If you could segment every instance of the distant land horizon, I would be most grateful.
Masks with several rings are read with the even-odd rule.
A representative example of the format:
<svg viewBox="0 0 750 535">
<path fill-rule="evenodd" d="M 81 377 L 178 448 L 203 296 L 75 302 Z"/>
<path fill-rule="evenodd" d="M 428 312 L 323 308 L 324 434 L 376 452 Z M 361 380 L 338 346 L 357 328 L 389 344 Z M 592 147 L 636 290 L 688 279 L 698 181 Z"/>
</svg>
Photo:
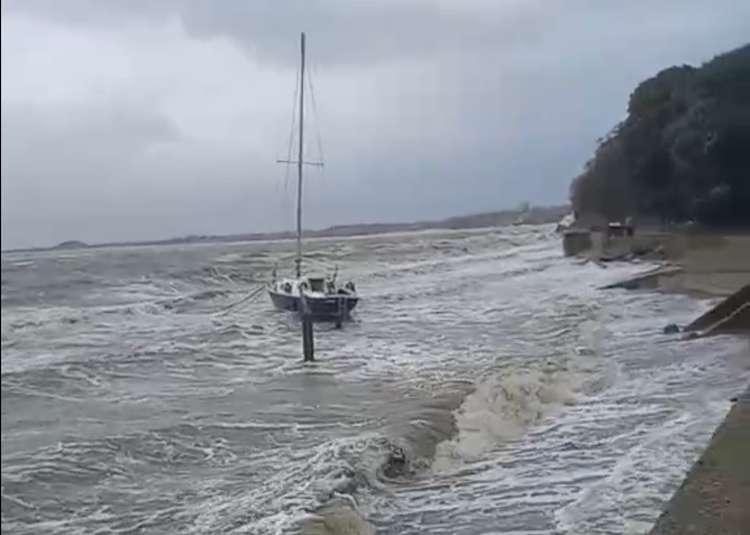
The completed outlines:
<svg viewBox="0 0 750 535">
<path fill-rule="evenodd" d="M 539 224 L 555 222 L 570 212 L 571 208 L 569 204 L 545 206 L 533 206 L 449 217 L 444 219 L 412 222 L 380 223 L 360 223 L 329 226 L 323 229 L 303 230 L 303 236 L 307 238 L 362 236 L 387 233 L 439 229 L 466 229 L 509 225 L 514 223 L 523 224 Z M 166 239 L 121 241 L 89 244 L 79 240 L 71 239 L 52 246 L 20 247 L 0 251 L 6 253 L 102 248 L 203 243 L 219 243 L 291 239 L 295 237 L 295 231 L 273 231 L 271 232 L 237 233 L 221 235 L 190 235 Z"/>
</svg>

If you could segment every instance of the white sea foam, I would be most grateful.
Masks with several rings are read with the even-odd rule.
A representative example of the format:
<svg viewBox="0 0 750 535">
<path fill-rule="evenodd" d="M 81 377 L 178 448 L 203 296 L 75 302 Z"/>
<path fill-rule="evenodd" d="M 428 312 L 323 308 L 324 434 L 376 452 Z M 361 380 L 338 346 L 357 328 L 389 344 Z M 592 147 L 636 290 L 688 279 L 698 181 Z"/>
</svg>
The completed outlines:
<svg viewBox="0 0 750 535">
<path fill-rule="evenodd" d="M 310 242 L 306 247 L 315 258 L 335 258 L 342 277 L 354 279 L 363 298 L 352 323 L 339 330 L 316 327 L 317 363 L 301 364 L 298 321 L 273 310 L 265 298 L 215 315 L 247 294 L 276 261 L 294 251 L 292 242 L 94 251 L 58 262 L 54 254 L 38 255 L 26 269 L 52 273 L 39 281 L 4 272 L 2 321 L 4 432 L 4 523 L 23 534 L 38 531 L 85 532 L 107 529 L 204 533 L 290 533 L 300 528 L 363 532 L 376 525 L 383 533 L 617 533 L 640 530 L 651 521 L 726 408 L 726 399 L 750 374 L 731 338 L 678 342 L 660 332 L 664 323 L 683 323 L 706 307 L 685 297 L 597 289 L 648 267 L 612 264 L 607 269 L 562 258 L 560 244 L 546 227 L 516 227 L 494 230 L 437 232 Z M 402 447 L 409 461 L 391 477 L 382 477 L 383 463 Z M 62 453 L 47 454 L 59 441 Z"/>
</svg>

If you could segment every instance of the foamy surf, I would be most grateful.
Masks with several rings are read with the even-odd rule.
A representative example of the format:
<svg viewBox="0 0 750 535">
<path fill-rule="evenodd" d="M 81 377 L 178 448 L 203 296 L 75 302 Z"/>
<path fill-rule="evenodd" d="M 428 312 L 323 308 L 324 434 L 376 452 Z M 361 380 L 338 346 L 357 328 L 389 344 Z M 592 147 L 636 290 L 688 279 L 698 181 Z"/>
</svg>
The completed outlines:
<svg viewBox="0 0 750 535">
<path fill-rule="evenodd" d="M 310 242 L 311 252 L 321 260 L 333 260 L 357 281 L 364 299 L 355 321 L 341 330 L 318 330 L 318 363 L 300 364 L 299 324 L 262 299 L 235 306 L 294 245 L 287 243 L 222 244 L 194 247 L 110 249 L 62 256 L 49 253 L 3 257 L 2 377 L 3 433 L 3 528 L 17 533 L 117 531 L 200 533 L 480 533 L 620 533 L 649 524 L 726 407 L 726 399 L 749 376 L 746 359 L 728 358 L 738 350 L 731 337 L 682 344 L 662 334 L 661 326 L 701 312 L 704 306 L 685 297 L 597 290 L 645 267 L 622 265 L 603 269 L 562 258 L 559 242 L 548 227 L 514 227 L 506 229 L 434 232 Z"/>
</svg>

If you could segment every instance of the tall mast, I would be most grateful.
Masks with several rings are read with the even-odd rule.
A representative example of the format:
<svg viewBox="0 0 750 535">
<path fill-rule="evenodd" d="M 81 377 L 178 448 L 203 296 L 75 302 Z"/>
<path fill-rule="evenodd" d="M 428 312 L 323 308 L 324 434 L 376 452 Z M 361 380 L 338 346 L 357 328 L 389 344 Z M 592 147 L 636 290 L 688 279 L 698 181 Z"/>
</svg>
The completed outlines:
<svg viewBox="0 0 750 535">
<path fill-rule="evenodd" d="M 303 134 L 304 112 L 304 87 L 305 65 L 305 33 L 301 32 L 301 58 L 299 100 L 300 115 L 299 118 L 299 136 L 298 159 L 297 163 L 298 167 L 297 209 L 297 243 L 296 274 L 298 279 L 301 275 L 302 251 L 302 189 L 303 167 Z"/>
</svg>

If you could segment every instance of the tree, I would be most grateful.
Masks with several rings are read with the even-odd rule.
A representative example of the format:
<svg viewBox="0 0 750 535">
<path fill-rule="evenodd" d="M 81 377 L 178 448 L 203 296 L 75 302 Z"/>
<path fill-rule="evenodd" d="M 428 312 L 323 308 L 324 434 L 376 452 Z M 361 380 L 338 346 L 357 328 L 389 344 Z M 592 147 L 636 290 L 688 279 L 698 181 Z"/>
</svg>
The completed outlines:
<svg viewBox="0 0 750 535">
<path fill-rule="evenodd" d="M 640 214 L 658 217 L 671 222 L 695 220 L 714 225 L 750 225 L 750 91 L 750 44 L 715 58 L 699 68 L 685 66 L 668 68 L 640 84 L 629 97 L 627 118 L 601 139 L 594 156 L 571 184 L 571 201 L 577 213 L 596 213 L 612 219 Z"/>
</svg>

